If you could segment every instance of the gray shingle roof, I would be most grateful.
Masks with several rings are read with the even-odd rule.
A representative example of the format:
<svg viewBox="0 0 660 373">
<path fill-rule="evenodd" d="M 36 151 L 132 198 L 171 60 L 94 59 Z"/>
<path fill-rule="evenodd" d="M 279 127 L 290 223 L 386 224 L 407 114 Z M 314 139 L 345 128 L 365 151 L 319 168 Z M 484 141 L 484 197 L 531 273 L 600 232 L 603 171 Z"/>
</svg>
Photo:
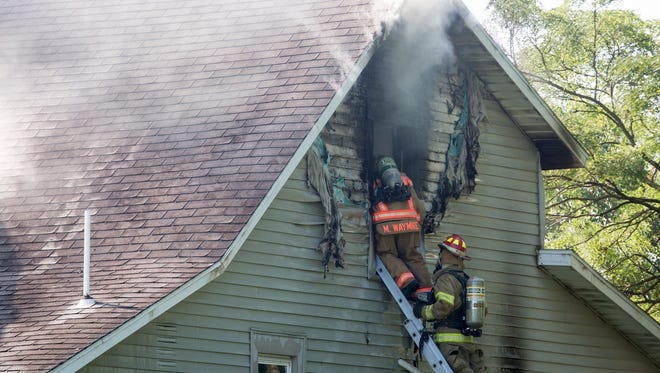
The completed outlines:
<svg viewBox="0 0 660 373">
<path fill-rule="evenodd" d="M 289 0 L 99 1 L 14 1 L 0 3 L 0 206 L 0 371 L 42 371 L 57 366 L 221 258 L 327 105 L 349 69 L 370 42 L 375 28 L 369 0 Z M 91 308 L 76 308 L 82 289 L 83 210 L 92 213 L 92 252 L 91 295 L 97 303 Z"/>
</svg>

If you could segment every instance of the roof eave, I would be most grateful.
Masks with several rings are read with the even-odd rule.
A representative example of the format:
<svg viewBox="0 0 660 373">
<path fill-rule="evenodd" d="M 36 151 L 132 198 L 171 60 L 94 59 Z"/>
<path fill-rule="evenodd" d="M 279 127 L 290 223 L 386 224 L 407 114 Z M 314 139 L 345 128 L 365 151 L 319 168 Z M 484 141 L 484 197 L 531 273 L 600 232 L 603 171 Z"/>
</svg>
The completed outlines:
<svg viewBox="0 0 660 373">
<path fill-rule="evenodd" d="M 458 10 L 465 25 L 473 34 L 511 81 L 519 90 L 524 98 L 530 103 L 538 116 L 548 127 L 549 131 L 543 133 L 551 133 L 551 137 L 535 134 L 533 129 L 527 128 L 524 120 L 515 121 L 539 149 L 541 156 L 541 165 L 543 170 L 569 168 L 579 168 L 585 166 L 589 157 L 587 152 L 582 146 L 571 134 L 516 66 L 511 62 L 504 52 L 463 4 L 459 1 Z"/>
<path fill-rule="evenodd" d="M 660 325 L 652 318 L 638 307 L 598 273 L 587 263 L 571 250 L 538 250 L 538 266 L 570 291 L 604 321 L 613 327 L 635 345 L 656 364 L 660 366 Z"/>
</svg>

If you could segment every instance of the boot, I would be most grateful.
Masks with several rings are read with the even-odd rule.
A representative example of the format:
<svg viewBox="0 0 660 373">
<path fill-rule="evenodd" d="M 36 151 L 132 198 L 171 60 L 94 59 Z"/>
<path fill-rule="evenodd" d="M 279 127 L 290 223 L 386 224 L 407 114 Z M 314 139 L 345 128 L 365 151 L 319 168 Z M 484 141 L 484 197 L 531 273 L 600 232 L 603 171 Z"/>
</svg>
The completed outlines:
<svg viewBox="0 0 660 373">
<path fill-rule="evenodd" d="M 401 290 L 404 296 L 409 300 L 413 300 L 412 297 L 415 291 L 419 288 L 419 284 L 416 279 L 412 278 L 404 284 L 401 288 Z"/>
</svg>

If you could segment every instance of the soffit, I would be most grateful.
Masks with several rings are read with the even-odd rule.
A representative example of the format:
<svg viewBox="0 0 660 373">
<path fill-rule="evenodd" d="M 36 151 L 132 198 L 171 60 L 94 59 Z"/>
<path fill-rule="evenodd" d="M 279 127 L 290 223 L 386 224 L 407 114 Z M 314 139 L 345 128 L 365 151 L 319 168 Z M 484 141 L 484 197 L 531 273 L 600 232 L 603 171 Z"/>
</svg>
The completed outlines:
<svg viewBox="0 0 660 373">
<path fill-rule="evenodd" d="M 544 101 L 532 87 L 519 70 L 515 67 L 497 44 L 467 10 L 463 9 L 464 16 L 456 20 L 449 32 L 459 60 L 473 69 L 484 83 L 489 94 L 493 96 L 502 108 L 535 145 L 539 151 L 541 159 L 541 166 L 543 170 L 584 167 L 588 157 L 586 151 L 569 132 Z"/>
</svg>

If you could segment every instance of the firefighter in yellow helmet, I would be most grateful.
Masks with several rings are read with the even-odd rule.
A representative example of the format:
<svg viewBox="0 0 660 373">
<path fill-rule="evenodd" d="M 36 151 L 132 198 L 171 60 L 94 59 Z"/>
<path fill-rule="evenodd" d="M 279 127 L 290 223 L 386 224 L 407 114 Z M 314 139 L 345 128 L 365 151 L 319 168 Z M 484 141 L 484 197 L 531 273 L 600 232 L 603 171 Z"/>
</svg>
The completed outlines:
<svg viewBox="0 0 660 373">
<path fill-rule="evenodd" d="M 414 315 L 425 321 L 433 322 L 434 327 L 432 338 L 438 345 L 443 355 L 455 373 L 479 373 L 486 372 L 482 349 L 475 343 L 474 338 L 481 336 L 481 328 L 485 315 L 485 293 L 482 279 L 476 278 L 471 279 L 464 271 L 464 260 L 472 260 L 467 254 L 467 248 L 465 242 L 459 234 L 452 234 L 439 244 L 440 251 L 439 260 L 433 273 L 433 286 L 436 302 L 431 305 L 416 303 L 413 308 Z"/>
<path fill-rule="evenodd" d="M 425 214 L 425 207 L 416 194 L 411 180 L 404 174 L 400 173 L 394 160 L 390 157 L 381 157 L 376 164 L 378 177 L 374 184 L 374 197 L 372 205 L 373 212 L 372 219 L 376 229 L 376 249 L 377 253 L 403 293 L 408 299 L 422 301 L 428 303 L 434 303 L 431 278 L 423 257 L 419 251 L 422 220 Z"/>
</svg>

